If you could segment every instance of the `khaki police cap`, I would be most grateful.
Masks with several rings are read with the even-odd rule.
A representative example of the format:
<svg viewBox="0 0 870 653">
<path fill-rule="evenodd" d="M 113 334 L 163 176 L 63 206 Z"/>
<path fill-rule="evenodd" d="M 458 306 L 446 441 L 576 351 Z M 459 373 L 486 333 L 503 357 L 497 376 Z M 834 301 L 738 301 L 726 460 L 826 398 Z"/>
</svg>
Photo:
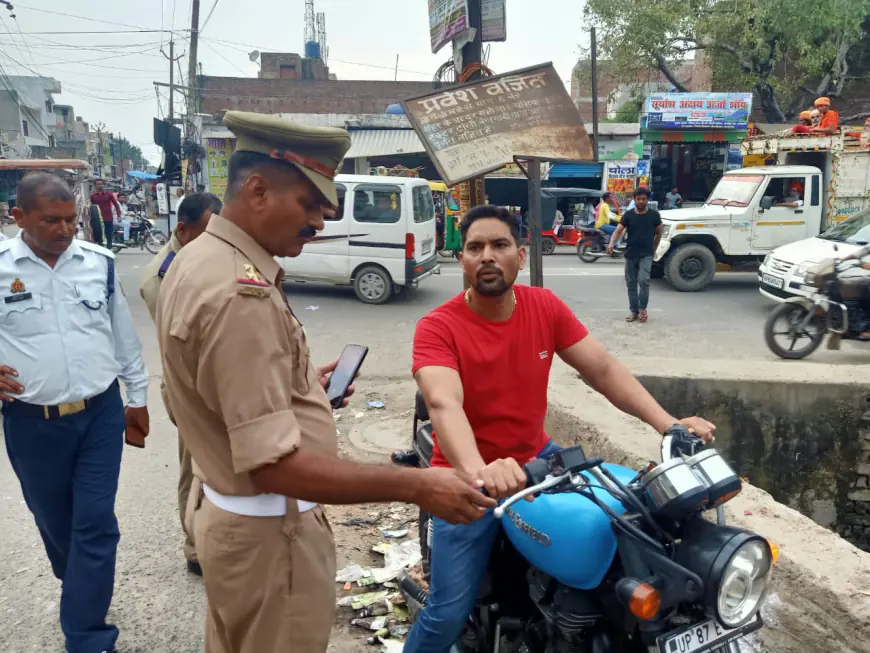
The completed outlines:
<svg viewBox="0 0 870 653">
<path fill-rule="evenodd" d="M 247 151 L 263 154 L 292 165 L 298 169 L 334 206 L 339 205 L 334 178 L 351 143 L 350 135 L 346 130 L 337 128 L 305 126 L 282 119 L 277 116 L 250 112 L 230 111 L 224 115 L 223 123 L 236 137 L 235 151 Z"/>
</svg>

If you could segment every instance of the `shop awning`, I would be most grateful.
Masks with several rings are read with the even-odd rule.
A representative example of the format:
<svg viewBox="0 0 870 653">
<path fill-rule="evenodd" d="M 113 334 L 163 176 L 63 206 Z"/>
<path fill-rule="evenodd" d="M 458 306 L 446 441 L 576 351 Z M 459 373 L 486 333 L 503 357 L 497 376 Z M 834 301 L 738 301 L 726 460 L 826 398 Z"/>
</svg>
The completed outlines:
<svg viewBox="0 0 870 653">
<path fill-rule="evenodd" d="M 681 142 L 688 143 L 711 142 L 720 142 L 737 143 L 746 138 L 747 131 L 743 130 L 706 131 L 696 130 L 653 130 L 641 129 L 641 135 L 643 140 L 648 143 L 666 143 Z"/>
<path fill-rule="evenodd" d="M 417 154 L 425 152 L 425 148 L 414 130 L 406 129 L 371 129 L 367 130 L 350 130 L 352 145 L 345 157 L 346 159 L 363 158 L 382 156 L 392 156 L 402 154 Z"/>
<path fill-rule="evenodd" d="M 560 178 L 600 178 L 602 175 L 602 165 L 594 163 L 556 163 L 552 165 L 549 174 L 549 179 Z"/>
</svg>

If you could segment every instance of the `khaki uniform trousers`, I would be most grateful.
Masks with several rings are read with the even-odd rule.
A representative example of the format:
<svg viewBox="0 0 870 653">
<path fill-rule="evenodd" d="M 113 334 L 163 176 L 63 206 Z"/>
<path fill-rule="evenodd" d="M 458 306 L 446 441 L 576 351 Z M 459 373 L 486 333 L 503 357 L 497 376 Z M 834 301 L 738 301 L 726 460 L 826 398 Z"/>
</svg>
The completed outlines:
<svg viewBox="0 0 870 653">
<path fill-rule="evenodd" d="M 193 535 L 193 531 L 188 528 L 186 516 L 189 503 L 189 495 L 193 479 L 192 458 L 184 443 L 182 437 L 178 433 L 179 476 L 177 494 L 180 520 L 185 537 L 183 548 L 185 557 L 190 563 L 198 561 Z M 165 386 L 161 384 L 161 392 L 164 405 L 171 422 L 177 426 L 169 404 Z"/>
<path fill-rule="evenodd" d="M 300 514 L 294 500 L 288 500 L 288 515 L 279 517 L 250 517 L 223 511 L 203 496 L 191 514 L 208 604 L 204 653 L 322 653 L 326 651 L 336 611 L 334 583 L 336 570 L 334 537 L 323 509 L 319 506 Z M 199 495 L 200 481 L 195 478 L 194 487 Z M 191 507 L 196 506 L 192 493 Z"/>
</svg>

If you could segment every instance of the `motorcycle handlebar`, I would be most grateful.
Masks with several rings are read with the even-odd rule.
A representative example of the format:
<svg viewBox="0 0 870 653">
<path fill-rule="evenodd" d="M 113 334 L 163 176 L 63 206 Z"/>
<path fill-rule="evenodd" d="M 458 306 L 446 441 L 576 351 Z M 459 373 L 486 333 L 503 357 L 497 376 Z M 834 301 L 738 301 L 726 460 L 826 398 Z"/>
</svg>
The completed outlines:
<svg viewBox="0 0 870 653">
<path fill-rule="evenodd" d="M 527 497 L 544 491 L 554 487 L 567 480 L 573 475 L 569 472 L 557 476 L 547 475 L 543 481 L 534 485 L 529 486 L 505 500 L 502 504 L 495 508 L 494 515 L 497 519 L 501 518 L 506 510 L 512 505 L 518 501 Z"/>
</svg>

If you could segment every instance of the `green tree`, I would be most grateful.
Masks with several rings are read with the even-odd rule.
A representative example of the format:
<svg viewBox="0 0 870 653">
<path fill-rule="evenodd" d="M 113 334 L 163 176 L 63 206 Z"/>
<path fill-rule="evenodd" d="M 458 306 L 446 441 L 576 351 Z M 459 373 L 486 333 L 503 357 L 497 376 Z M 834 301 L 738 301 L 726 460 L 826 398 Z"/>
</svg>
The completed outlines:
<svg viewBox="0 0 870 653">
<path fill-rule="evenodd" d="M 769 122 L 786 122 L 818 96 L 840 97 L 853 75 L 857 58 L 865 53 L 870 0 L 835 0 L 816 6 L 794 0 L 650 0 L 616 3 L 611 0 L 587 0 L 586 14 L 598 28 L 601 57 L 609 60 L 624 81 L 636 82 L 638 71 L 651 68 L 659 70 L 678 91 L 688 90 L 675 71 L 679 63 L 693 56 L 706 55 L 712 63 L 715 87 L 730 90 L 754 90 L 758 97 L 765 117 Z"/>
<path fill-rule="evenodd" d="M 132 144 L 125 138 L 119 138 L 115 137 L 113 147 L 117 155 L 120 156 L 123 154 L 123 158 L 132 160 L 134 169 L 139 170 L 143 170 L 150 165 L 142 151 L 138 146 Z"/>
</svg>

